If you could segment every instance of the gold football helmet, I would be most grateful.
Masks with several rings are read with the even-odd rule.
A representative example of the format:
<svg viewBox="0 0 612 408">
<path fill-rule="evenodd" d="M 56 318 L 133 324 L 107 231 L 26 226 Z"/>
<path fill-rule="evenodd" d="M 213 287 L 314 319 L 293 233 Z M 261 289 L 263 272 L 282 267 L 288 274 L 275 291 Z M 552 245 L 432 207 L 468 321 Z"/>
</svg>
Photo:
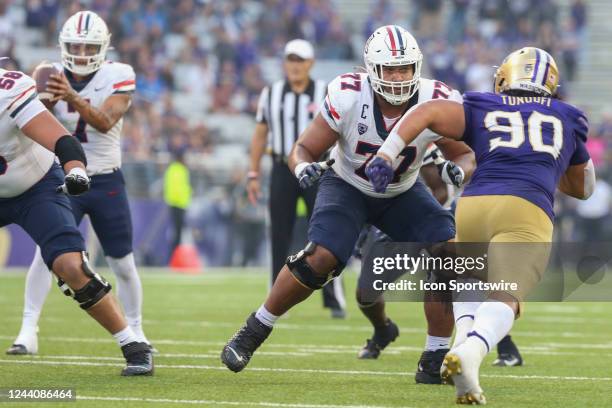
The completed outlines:
<svg viewBox="0 0 612 408">
<path fill-rule="evenodd" d="M 512 90 L 521 90 L 533 92 L 548 96 L 554 96 L 557 90 L 559 79 L 559 75 L 557 66 L 553 58 L 545 51 L 541 49 L 533 47 L 525 47 L 509 54 L 498 68 L 495 74 L 495 92 L 499 93 Z"/>
</svg>

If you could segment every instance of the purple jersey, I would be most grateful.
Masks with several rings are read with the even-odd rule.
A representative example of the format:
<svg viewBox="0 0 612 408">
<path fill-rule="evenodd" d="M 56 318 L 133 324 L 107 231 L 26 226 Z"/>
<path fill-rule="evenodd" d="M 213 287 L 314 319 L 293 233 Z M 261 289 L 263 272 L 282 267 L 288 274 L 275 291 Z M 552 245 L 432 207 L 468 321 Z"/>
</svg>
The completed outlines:
<svg viewBox="0 0 612 408">
<path fill-rule="evenodd" d="M 475 152 L 477 167 L 470 182 L 464 190 L 463 196 L 494 195 L 511 195 L 521 197 L 540 207 L 553 219 L 553 206 L 554 194 L 560 178 L 569 166 L 583 163 L 589 160 L 585 145 L 588 129 L 588 123 L 584 114 L 576 108 L 559 100 L 545 97 L 519 97 L 489 93 L 469 92 L 464 95 L 464 105 L 466 128 L 463 139 Z"/>
</svg>

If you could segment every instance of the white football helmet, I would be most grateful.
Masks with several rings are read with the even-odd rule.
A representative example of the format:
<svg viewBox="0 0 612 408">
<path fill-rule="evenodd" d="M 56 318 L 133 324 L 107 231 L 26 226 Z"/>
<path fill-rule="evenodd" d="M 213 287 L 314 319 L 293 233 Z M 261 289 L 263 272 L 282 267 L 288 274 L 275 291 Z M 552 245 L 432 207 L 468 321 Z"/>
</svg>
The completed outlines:
<svg viewBox="0 0 612 408">
<path fill-rule="evenodd" d="M 396 25 L 388 25 L 377 28 L 366 42 L 364 53 L 364 62 L 373 90 L 380 95 L 388 102 L 394 105 L 399 105 L 406 102 L 418 91 L 423 57 L 415 38 L 405 29 Z M 401 66 L 403 65 L 413 65 L 414 69 L 412 80 L 398 82 L 384 80 L 382 66 Z"/>
<path fill-rule="evenodd" d="M 74 74 L 81 75 L 88 75 L 98 70 L 105 60 L 107 51 L 109 47 L 111 35 L 104 20 L 95 13 L 90 11 L 79 11 L 68 19 L 63 26 L 59 36 L 59 42 L 61 49 L 61 58 L 63 67 Z M 75 53 L 75 48 L 84 46 L 85 52 Z"/>
</svg>

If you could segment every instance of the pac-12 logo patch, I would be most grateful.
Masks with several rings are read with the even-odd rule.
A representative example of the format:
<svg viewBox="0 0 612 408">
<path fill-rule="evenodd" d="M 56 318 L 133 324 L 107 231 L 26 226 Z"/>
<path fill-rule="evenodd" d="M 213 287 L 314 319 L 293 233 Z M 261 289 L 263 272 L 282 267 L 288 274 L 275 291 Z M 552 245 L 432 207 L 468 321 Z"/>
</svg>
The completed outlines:
<svg viewBox="0 0 612 408">
<path fill-rule="evenodd" d="M 368 128 L 368 126 L 362 123 L 358 123 L 357 128 L 359 134 L 362 135 L 367 132 Z"/>
</svg>

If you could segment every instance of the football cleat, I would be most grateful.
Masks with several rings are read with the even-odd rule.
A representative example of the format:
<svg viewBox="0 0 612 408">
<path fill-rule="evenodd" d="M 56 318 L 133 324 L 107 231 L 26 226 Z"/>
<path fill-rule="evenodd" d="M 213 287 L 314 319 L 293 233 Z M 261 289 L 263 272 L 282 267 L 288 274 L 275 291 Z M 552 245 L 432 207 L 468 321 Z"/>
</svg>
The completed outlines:
<svg viewBox="0 0 612 408">
<path fill-rule="evenodd" d="M 20 336 L 16 339 L 12 346 L 7 349 L 6 352 L 7 355 L 33 355 L 37 354 L 38 350 L 38 345 L 37 336 L 35 335 L 25 339 Z"/>
<path fill-rule="evenodd" d="M 334 319 L 345 319 L 346 317 L 346 312 L 344 309 L 340 308 L 332 308 L 330 314 L 331 312 L 331 318 Z"/>
<path fill-rule="evenodd" d="M 456 403 L 464 405 L 486 405 L 486 399 L 479 384 L 479 375 L 480 359 L 478 355 L 478 351 L 464 343 L 459 346 L 448 353 L 445 357 L 442 365 L 440 369 L 440 376 L 444 382 L 454 383 L 456 388 Z"/>
<path fill-rule="evenodd" d="M 153 375 L 154 369 L 153 357 L 150 346 L 146 343 L 142 342 L 132 342 L 121 347 L 122 352 L 126 360 L 126 366 L 121 373 L 122 376 L 148 376 Z"/>
<path fill-rule="evenodd" d="M 523 360 L 521 355 L 516 345 L 512 340 L 510 335 L 507 335 L 498 343 L 497 347 L 498 355 L 494 362 L 493 361 L 493 366 L 503 367 L 522 366 L 523 364 Z"/>
<path fill-rule="evenodd" d="M 250 360 L 253 354 L 257 349 L 266 339 L 272 331 L 272 327 L 267 326 L 262 323 L 255 317 L 255 313 L 252 313 L 249 317 L 244 325 L 233 335 L 223 349 L 221 355 L 221 360 L 227 368 L 234 372 L 239 372 L 244 369 Z"/>
<path fill-rule="evenodd" d="M 434 351 L 424 351 L 422 354 L 418 363 L 417 370 L 415 374 L 415 382 L 421 384 L 452 384 L 451 380 L 442 381 L 440 374 L 440 368 L 445 356 L 449 351 L 449 349 L 441 349 Z"/>
<path fill-rule="evenodd" d="M 20 344 L 13 344 L 12 346 L 7 349 L 6 354 L 9 355 L 31 355 L 36 354 L 36 353 L 29 351 L 24 345 Z"/>
<path fill-rule="evenodd" d="M 377 359 L 384 348 L 385 348 L 399 336 L 399 328 L 394 322 L 388 319 L 386 325 L 381 330 L 375 330 L 373 337 L 366 340 L 366 344 L 358 354 L 358 359 Z"/>
</svg>

